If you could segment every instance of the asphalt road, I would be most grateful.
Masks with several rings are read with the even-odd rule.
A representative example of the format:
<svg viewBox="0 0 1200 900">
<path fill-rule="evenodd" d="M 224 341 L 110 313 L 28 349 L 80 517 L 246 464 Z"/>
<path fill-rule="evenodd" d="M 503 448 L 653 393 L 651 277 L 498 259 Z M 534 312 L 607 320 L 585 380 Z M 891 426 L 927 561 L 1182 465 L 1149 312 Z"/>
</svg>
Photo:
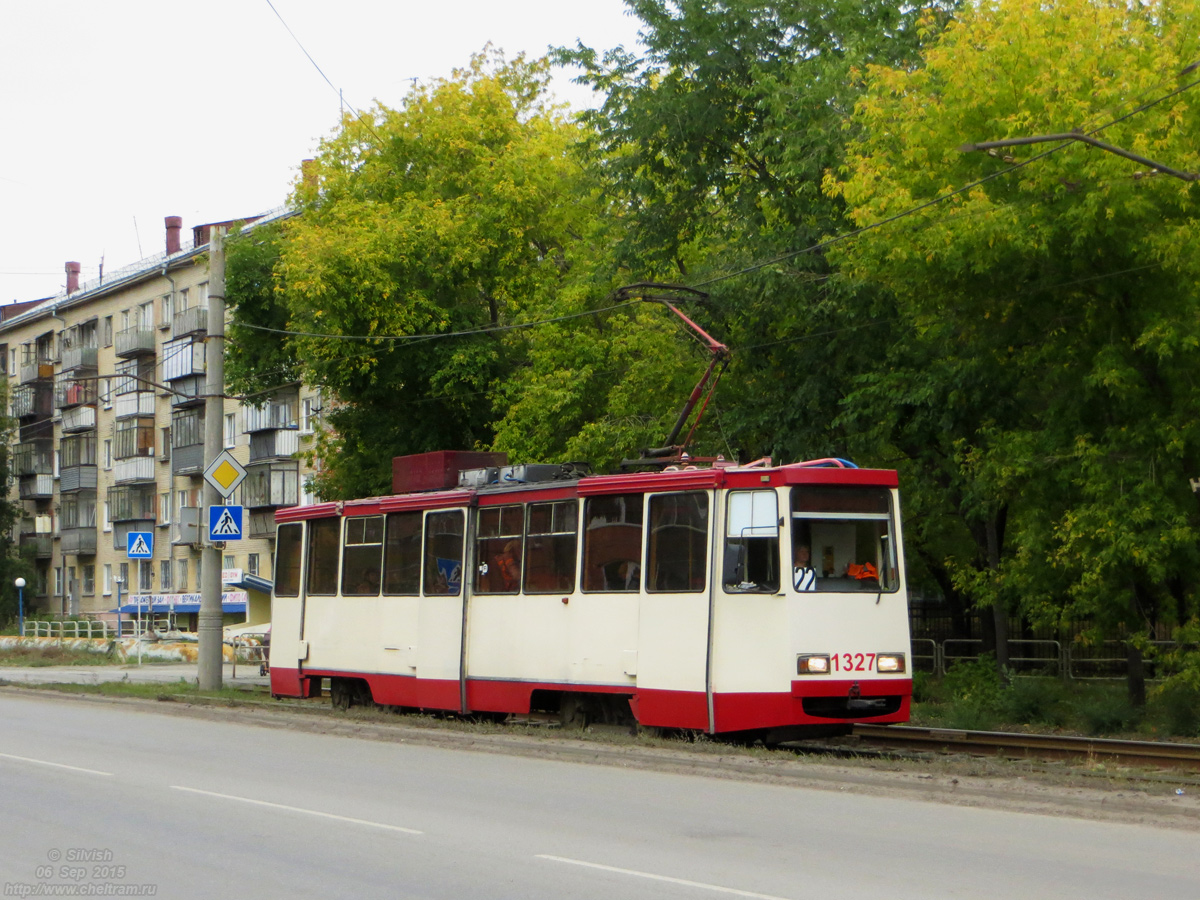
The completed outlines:
<svg viewBox="0 0 1200 900">
<path fill-rule="evenodd" d="M 0 882 L 5 896 L 44 895 L 55 885 L 76 885 L 81 896 L 118 896 L 118 889 L 167 898 L 553 898 L 922 898 L 1197 898 L 1200 894 L 1197 836 L 1190 832 L 941 805 L 918 801 L 392 743 L 177 717 L 118 705 L 32 696 L 0 695 Z"/>
</svg>

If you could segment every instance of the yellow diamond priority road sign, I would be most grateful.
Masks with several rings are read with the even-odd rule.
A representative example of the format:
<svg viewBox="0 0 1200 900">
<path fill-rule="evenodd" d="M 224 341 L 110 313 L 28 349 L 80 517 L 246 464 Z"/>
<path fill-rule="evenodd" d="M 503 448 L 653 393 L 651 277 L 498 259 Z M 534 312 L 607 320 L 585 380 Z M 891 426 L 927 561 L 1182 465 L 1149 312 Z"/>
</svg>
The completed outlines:
<svg viewBox="0 0 1200 900">
<path fill-rule="evenodd" d="M 222 451 L 218 456 L 205 470 L 203 474 L 206 481 L 213 486 L 223 498 L 227 498 L 246 477 L 247 473 L 243 466 L 235 460 L 228 451 Z"/>
</svg>

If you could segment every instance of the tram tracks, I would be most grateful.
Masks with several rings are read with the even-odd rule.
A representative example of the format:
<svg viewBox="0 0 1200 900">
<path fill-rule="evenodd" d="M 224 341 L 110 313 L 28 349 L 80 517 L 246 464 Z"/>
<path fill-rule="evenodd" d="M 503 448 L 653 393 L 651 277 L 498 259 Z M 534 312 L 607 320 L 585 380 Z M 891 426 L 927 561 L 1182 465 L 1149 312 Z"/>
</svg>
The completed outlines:
<svg viewBox="0 0 1200 900">
<path fill-rule="evenodd" d="M 908 726 L 855 725 L 852 734 L 870 747 L 912 751 L 919 750 L 1014 759 L 1059 760 L 1078 763 L 1099 763 L 1141 768 L 1167 768 L 1200 774 L 1200 744 L 1159 741 L 1142 741 L 1075 736 L 976 731 Z"/>
</svg>

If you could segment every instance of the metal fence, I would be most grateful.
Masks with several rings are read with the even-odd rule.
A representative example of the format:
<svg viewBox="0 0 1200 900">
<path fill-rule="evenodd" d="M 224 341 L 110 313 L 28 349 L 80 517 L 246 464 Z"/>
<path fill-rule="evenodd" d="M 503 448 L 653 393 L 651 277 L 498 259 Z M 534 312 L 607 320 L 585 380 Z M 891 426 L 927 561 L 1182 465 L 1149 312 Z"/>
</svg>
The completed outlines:
<svg viewBox="0 0 1200 900">
<path fill-rule="evenodd" d="M 99 638 L 108 639 L 114 632 L 106 621 L 69 619 L 49 621 L 39 620 L 26 620 L 25 625 L 25 636 L 65 639 L 90 638 Z"/>
<path fill-rule="evenodd" d="M 1126 643 L 1119 641 L 1106 641 L 1096 645 L 1065 643 L 1051 639 L 1021 639 L 1007 641 L 1009 668 L 1016 674 L 1049 676 L 1073 680 L 1123 679 L 1127 673 Z M 943 675 L 957 663 L 978 660 L 984 651 L 985 642 L 978 638 L 950 638 L 940 641 L 927 638 L 912 638 L 911 654 L 913 670 Z M 1158 659 L 1151 655 L 1143 659 L 1147 679 L 1158 677 Z M 1174 649 L 1177 645 L 1170 641 L 1151 641 L 1150 645 L 1164 651 Z"/>
</svg>

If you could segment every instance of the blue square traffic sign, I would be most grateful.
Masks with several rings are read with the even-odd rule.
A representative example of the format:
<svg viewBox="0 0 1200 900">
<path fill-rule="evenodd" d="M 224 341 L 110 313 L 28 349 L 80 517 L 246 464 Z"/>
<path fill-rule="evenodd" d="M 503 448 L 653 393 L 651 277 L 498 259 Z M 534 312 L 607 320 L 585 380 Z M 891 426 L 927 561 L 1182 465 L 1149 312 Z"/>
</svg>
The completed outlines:
<svg viewBox="0 0 1200 900">
<path fill-rule="evenodd" d="M 151 559 L 153 556 L 154 532 L 128 532 L 127 537 L 127 559 Z"/>
<path fill-rule="evenodd" d="M 209 532 L 210 540 L 239 540 L 243 538 L 243 506 L 210 506 L 209 511 Z"/>
</svg>

